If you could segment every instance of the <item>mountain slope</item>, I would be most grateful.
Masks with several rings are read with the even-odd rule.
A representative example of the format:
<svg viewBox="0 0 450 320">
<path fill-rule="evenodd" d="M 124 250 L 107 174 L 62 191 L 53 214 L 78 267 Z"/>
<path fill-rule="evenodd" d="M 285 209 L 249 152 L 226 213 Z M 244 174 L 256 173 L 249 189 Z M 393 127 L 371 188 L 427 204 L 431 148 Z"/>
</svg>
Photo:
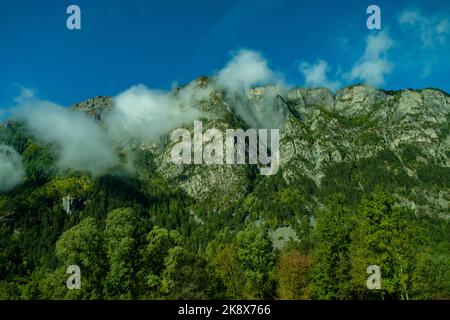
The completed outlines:
<svg viewBox="0 0 450 320">
<path fill-rule="evenodd" d="M 99 177 L 86 172 L 62 170 L 57 166 L 58 147 L 35 136 L 22 122 L 9 121 L 0 128 L 0 143 L 13 147 L 22 157 L 26 180 L 14 189 L 0 193 L 0 297 L 31 299 L 50 298 L 261 298 L 288 297 L 303 298 L 426 298 L 449 297 L 450 217 L 450 95 L 436 89 L 385 91 L 359 85 L 342 89 L 334 94 L 326 89 L 260 87 L 239 95 L 216 88 L 207 78 L 202 77 L 187 85 L 194 94 L 202 90 L 197 107 L 200 111 L 204 129 L 248 129 L 253 124 L 267 124 L 280 130 L 280 171 L 274 176 L 261 176 L 257 165 L 176 165 L 171 162 L 170 153 L 174 144 L 170 139 L 170 131 L 150 141 L 130 140 L 114 146 L 121 163 Z M 70 112 L 83 112 L 105 128 L 115 100 L 108 97 L 96 97 L 70 107 Z M 87 274 L 87 285 L 80 291 L 67 291 L 65 287 L 65 267 L 77 263 Z M 372 292 L 365 287 L 365 268 L 372 263 L 380 264 L 388 286 L 379 292 Z M 182 126 L 193 135 L 193 123 L 185 122 Z M 403 242 L 395 244 L 390 234 L 399 234 L 395 239 Z M 176 88 L 172 95 L 183 94 L 182 88 Z M 303 278 L 282 278 L 301 273 Z M 441 281 L 431 277 L 436 273 L 442 274 Z M 419 237 L 405 237 L 411 232 Z"/>
</svg>

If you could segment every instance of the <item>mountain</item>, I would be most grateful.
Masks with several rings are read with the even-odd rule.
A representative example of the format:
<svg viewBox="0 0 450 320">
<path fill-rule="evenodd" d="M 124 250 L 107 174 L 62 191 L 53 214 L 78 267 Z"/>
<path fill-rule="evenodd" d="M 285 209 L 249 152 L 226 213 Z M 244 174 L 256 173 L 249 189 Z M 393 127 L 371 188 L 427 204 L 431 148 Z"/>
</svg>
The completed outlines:
<svg viewBox="0 0 450 320">
<path fill-rule="evenodd" d="M 326 88 L 308 89 L 300 88 L 290 89 L 282 101 L 272 95 L 267 96 L 286 118 L 282 128 L 280 147 L 281 174 L 286 182 L 301 177 L 311 180 L 317 188 L 321 188 L 323 179 L 326 185 L 334 172 L 340 172 L 345 166 L 370 169 L 371 175 L 355 179 L 354 192 L 364 193 L 366 186 L 370 191 L 378 178 L 397 179 L 400 185 L 405 188 L 402 181 L 417 185 L 404 193 L 398 191 L 403 204 L 410 206 L 422 213 L 432 212 L 448 218 L 450 213 L 449 193 L 447 188 L 433 190 L 432 186 L 424 187 L 421 181 L 436 182 L 441 181 L 445 183 L 450 165 L 449 119 L 450 115 L 450 94 L 435 89 L 388 91 L 378 90 L 362 85 L 357 85 L 340 90 L 334 94 Z M 173 145 L 167 136 L 160 139 L 167 142 L 157 145 L 140 145 L 142 151 L 149 150 L 155 158 L 157 172 L 196 199 L 201 200 L 215 192 L 236 197 L 244 196 L 246 191 L 252 188 L 252 169 L 250 165 L 232 167 L 208 166 L 173 165 L 169 155 Z M 204 121 L 204 130 L 213 127 L 218 129 L 237 128 L 242 124 L 222 97 L 220 92 L 213 92 L 210 98 L 202 102 L 201 110 L 214 112 L 214 118 Z M 108 97 L 95 97 L 72 107 L 99 119 L 104 110 L 112 107 L 112 99 Z M 248 93 L 253 101 L 265 98 L 263 92 L 272 88 L 254 88 Z"/>
<path fill-rule="evenodd" d="M 9 299 L 112 298 L 266 298 L 363 299 L 450 298 L 450 95 L 437 89 L 386 91 L 360 85 L 343 88 L 335 93 L 323 88 L 294 88 L 281 90 L 272 86 L 253 88 L 239 96 L 216 87 L 205 77 L 200 77 L 187 86 L 196 90 L 209 92 L 197 102 L 204 130 L 214 128 L 222 131 L 268 124 L 280 130 L 280 168 L 277 174 L 270 176 L 261 175 L 257 164 L 223 165 L 174 164 L 171 160 L 171 131 L 145 142 L 132 140 L 127 144 L 116 144 L 115 149 L 122 162 L 107 174 L 93 175 L 88 172 L 59 169 L 57 165 L 58 148 L 36 137 L 22 122 L 8 121 L 0 130 L 0 144 L 11 146 L 22 156 L 26 178 L 23 184 L 0 194 L 1 253 L 0 258 L 0 297 Z M 102 127 L 107 127 L 109 114 L 114 108 L 114 98 L 100 96 L 72 106 L 68 111 L 85 113 Z M 86 283 L 81 290 L 67 290 L 65 269 L 71 264 L 80 265 Z M 374 291 L 366 288 L 366 268 L 373 264 L 381 266 L 383 289 Z M 185 122 L 181 126 L 194 135 L 194 122 Z M 243 105 L 249 109 L 239 109 L 234 105 Z"/>
</svg>

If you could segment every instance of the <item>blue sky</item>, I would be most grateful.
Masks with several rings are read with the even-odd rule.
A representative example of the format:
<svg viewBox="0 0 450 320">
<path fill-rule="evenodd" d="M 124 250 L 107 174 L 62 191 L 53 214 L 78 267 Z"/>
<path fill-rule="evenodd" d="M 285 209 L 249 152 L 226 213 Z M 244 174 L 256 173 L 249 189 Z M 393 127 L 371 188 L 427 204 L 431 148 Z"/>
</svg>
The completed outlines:
<svg viewBox="0 0 450 320">
<path fill-rule="evenodd" d="M 200 75 L 213 73 L 223 67 L 229 59 L 232 51 L 244 48 L 259 51 L 267 60 L 270 68 L 282 74 L 288 83 L 299 86 L 324 84 L 335 89 L 353 83 L 370 81 L 374 75 L 368 73 L 371 67 L 379 67 L 376 85 L 388 89 L 437 87 L 450 92 L 450 1 L 355 1 L 221 0 L 176 1 L 126 0 L 82 0 L 62 1 L 6 0 L 0 2 L 0 108 L 11 107 L 22 88 L 32 89 L 38 97 L 64 105 L 69 105 L 97 95 L 116 95 L 133 85 L 142 83 L 152 88 L 169 89 L 174 82 L 185 83 Z M 366 26 L 366 9 L 371 3 L 381 7 L 382 31 L 368 30 Z M 81 30 L 67 30 L 66 25 L 66 9 L 71 3 L 81 7 Z"/>
</svg>

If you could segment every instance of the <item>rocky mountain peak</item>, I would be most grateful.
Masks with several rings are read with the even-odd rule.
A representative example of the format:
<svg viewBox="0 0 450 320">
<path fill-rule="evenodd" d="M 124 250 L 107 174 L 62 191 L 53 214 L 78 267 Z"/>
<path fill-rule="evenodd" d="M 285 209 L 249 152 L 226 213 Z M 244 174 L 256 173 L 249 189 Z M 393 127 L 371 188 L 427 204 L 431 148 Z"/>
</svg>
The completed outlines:
<svg viewBox="0 0 450 320">
<path fill-rule="evenodd" d="M 69 108 L 76 110 L 82 111 L 90 115 L 99 120 L 101 119 L 101 116 L 104 111 L 110 109 L 112 106 L 112 97 L 104 96 L 95 96 L 97 97 L 90 98 L 82 102 L 73 105 Z"/>
</svg>

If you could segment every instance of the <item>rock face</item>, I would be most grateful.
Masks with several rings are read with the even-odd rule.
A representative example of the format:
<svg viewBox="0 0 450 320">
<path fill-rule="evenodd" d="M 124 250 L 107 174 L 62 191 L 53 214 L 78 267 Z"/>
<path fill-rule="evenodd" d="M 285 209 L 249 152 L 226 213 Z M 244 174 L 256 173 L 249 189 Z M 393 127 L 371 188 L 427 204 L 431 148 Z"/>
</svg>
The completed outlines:
<svg viewBox="0 0 450 320">
<path fill-rule="evenodd" d="M 62 198 L 62 202 L 63 210 L 67 213 L 65 214 L 70 215 L 72 214 L 74 209 L 75 199 L 69 195 L 66 196 Z"/>
<path fill-rule="evenodd" d="M 184 164 L 180 165 L 172 163 L 171 158 L 171 151 L 174 145 L 168 136 L 164 139 L 167 143 L 160 145 L 158 149 L 154 150 L 155 160 L 157 167 L 156 171 L 165 178 L 177 185 L 182 187 L 189 195 L 198 200 L 205 201 L 215 201 L 219 203 L 222 201 L 236 201 L 245 195 L 250 182 L 251 167 L 247 165 L 188 165 Z M 236 115 L 231 111 L 231 107 L 224 97 L 224 92 L 217 90 L 211 90 L 211 94 L 200 102 L 199 108 L 204 111 L 209 113 L 211 116 L 202 119 L 203 132 L 210 128 L 215 128 L 223 133 L 226 129 L 235 128 L 240 128 Z M 198 85 L 204 88 L 210 84 L 204 82 L 202 79 L 197 79 Z M 193 138 L 193 123 L 187 123 L 186 127 L 190 132 Z M 204 143 L 206 143 L 205 137 L 203 136 Z"/>
<path fill-rule="evenodd" d="M 424 164 L 437 166 L 447 171 L 450 167 L 450 95 L 436 89 L 389 91 L 378 90 L 361 85 L 341 89 L 334 94 L 325 88 L 308 89 L 295 88 L 281 94 L 271 92 L 272 88 L 254 88 L 248 94 L 249 105 L 257 111 L 264 112 L 261 108 L 273 107 L 273 118 L 281 119 L 280 162 L 280 173 L 288 183 L 302 176 L 312 180 L 319 188 L 331 170 L 340 164 L 350 164 L 361 167 L 372 161 L 378 165 L 374 170 L 386 170 L 394 176 L 405 176 L 417 180 Z M 175 165 L 171 163 L 170 152 L 173 146 L 168 135 L 162 138 L 158 145 L 140 147 L 154 156 L 157 173 L 181 187 L 194 198 L 200 200 L 214 199 L 228 201 L 242 197 L 247 191 L 256 167 L 248 165 L 201 165 Z M 221 130 L 228 128 L 244 128 L 246 122 L 234 112 L 233 100 L 226 100 L 227 93 L 213 88 L 211 94 L 200 102 L 200 109 L 210 114 L 203 121 L 204 130 L 211 127 Z M 404 197 L 404 203 L 417 210 L 425 212 L 432 211 L 444 216 L 449 216 L 450 193 L 448 189 L 440 190 L 424 187 L 413 187 L 411 197 L 398 194 L 399 198 Z M 97 97 L 72 107 L 86 112 L 101 120 L 103 112 L 111 106 L 111 98 Z M 205 79 L 197 79 L 198 86 L 204 88 L 211 84 Z M 383 159 L 386 155 L 393 159 L 383 167 Z M 415 203 L 415 197 L 421 193 L 421 203 Z M 192 132 L 194 125 L 187 123 L 186 128 Z M 365 181 L 360 183 L 363 190 Z"/>
<path fill-rule="evenodd" d="M 298 157 L 302 158 L 297 161 L 303 170 L 310 171 L 313 175 L 314 169 L 320 174 L 323 165 L 344 161 L 370 157 L 386 148 L 396 153 L 402 145 L 412 144 L 420 148 L 427 158 L 446 167 L 450 165 L 448 154 L 450 145 L 448 135 L 450 108 L 450 97 L 440 91 L 427 89 L 422 91 L 405 90 L 389 94 L 362 86 L 356 86 L 338 91 L 334 99 L 321 99 L 324 95 L 321 91 L 303 92 L 313 104 L 298 103 L 296 107 L 304 117 L 303 122 L 291 117 L 286 120 L 284 136 L 285 142 L 281 144 L 283 152 L 281 158 L 286 167 L 288 162 Z M 320 105 L 321 101 L 326 101 L 328 105 Z M 295 90 L 296 94 L 301 94 L 299 90 Z"/>
<path fill-rule="evenodd" d="M 215 200 L 223 199 L 232 200 L 236 200 L 245 195 L 246 190 L 249 183 L 250 167 L 246 165 L 190 165 L 184 164 L 180 165 L 172 163 L 170 154 L 173 146 L 172 141 L 163 146 L 162 150 L 156 153 L 157 172 L 167 179 L 175 184 L 179 185 L 191 196 L 199 200 L 206 200 L 217 195 L 222 195 Z M 227 123 L 222 120 L 208 120 L 203 122 L 203 131 L 213 127 L 222 131 L 229 127 Z M 193 134 L 193 128 L 189 127 L 192 136 Z"/>
<path fill-rule="evenodd" d="M 375 159 L 383 152 L 391 152 L 394 157 L 398 158 L 400 165 L 396 170 L 401 171 L 416 180 L 418 169 L 424 164 L 434 164 L 443 168 L 450 168 L 450 141 L 449 132 L 450 96 L 438 90 L 428 89 L 418 91 L 406 90 L 394 92 L 385 92 L 362 86 L 355 86 L 339 90 L 335 96 L 323 89 L 294 89 L 288 95 L 296 104 L 295 108 L 303 115 L 303 121 L 293 117 L 288 117 L 284 129 L 283 139 L 281 143 L 281 165 L 285 179 L 289 180 L 303 174 L 310 178 L 319 186 L 326 173 L 327 169 L 338 163 L 356 163 L 365 159 Z M 434 193 L 432 202 L 440 214 L 448 214 L 450 196 L 447 189 L 446 195 Z M 412 148 L 415 154 L 407 154 Z M 421 209 L 428 210 L 427 204 Z M 425 190 L 415 190 L 419 194 Z"/>
<path fill-rule="evenodd" d="M 99 120 L 101 120 L 101 116 L 106 111 L 112 107 L 112 97 L 98 96 L 97 97 L 91 98 L 83 102 L 71 106 L 71 108 L 77 110 L 85 112 L 90 115 Z"/>
</svg>

